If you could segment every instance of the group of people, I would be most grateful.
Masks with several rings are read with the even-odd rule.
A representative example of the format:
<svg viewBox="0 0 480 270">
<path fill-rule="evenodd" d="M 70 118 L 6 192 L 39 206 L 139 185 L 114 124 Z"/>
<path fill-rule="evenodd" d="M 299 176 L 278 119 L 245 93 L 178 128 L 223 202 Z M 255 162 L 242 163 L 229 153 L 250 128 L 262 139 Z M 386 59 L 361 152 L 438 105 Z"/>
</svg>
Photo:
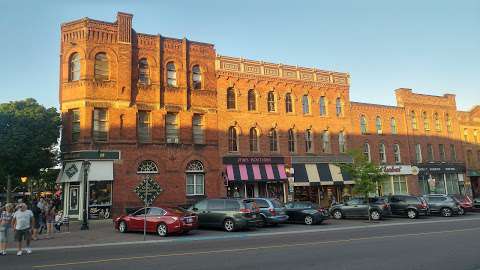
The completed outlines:
<svg viewBox="0 0 480 270">
<path fill-rule="evenodd" d="M 31 239 L 37 240 L 39 235 L 45 230 L 49 238 L 53 234 L 55 222 L 62 218 L 58 216 L 62 212 L 57 213 L 57 203 L 53 200 L 41 198 L 37 202 L 37 200 L 32 201 L 30 208 L 21 200 L 16 204 L 8 203 L 3 207 L 1 208 L 0 225 L 0 255 L 6 255 L 7 244 L 8 244 L 10 237 L 10 232 L 13 228 L 14 235 L 14 239 L 17 243 L 17 256 L 21 256 L 24 250 L 28 254 L 32 253 L 30 246 Z M 25 249 L 22 249 L 24 243 Z M 59 230 L 59 226 L 55 226 Z"/>
</svg>

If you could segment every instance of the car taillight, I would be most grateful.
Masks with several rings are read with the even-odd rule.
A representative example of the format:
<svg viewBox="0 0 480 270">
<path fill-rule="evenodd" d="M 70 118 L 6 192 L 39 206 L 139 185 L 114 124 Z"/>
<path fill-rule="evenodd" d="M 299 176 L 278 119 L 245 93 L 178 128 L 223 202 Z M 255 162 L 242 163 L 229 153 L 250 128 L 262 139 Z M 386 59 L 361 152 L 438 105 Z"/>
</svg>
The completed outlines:
<svg viewBox="0 0 480 270">
<path fill-rule="evenodd" d="M 269 211 L 273 217 L 274 215 L 275 217 L 276 213 L 275 209 L 269 209 Z"/>
<path fill-rule="evenodd" d="M 244 208 L 240 209 L 240 212 L 243 213 L 250 214 L 251 212 L 251 210 L 246 208 Z"/>
</svg>

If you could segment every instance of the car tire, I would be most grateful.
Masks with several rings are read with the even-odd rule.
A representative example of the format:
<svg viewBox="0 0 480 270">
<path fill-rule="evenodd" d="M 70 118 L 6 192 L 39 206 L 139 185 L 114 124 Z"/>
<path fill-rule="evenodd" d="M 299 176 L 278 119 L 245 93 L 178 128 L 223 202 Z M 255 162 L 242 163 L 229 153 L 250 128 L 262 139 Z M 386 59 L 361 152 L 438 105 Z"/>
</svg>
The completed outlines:
<svg viewBox="0 0 480 270">
<path fill-rule="evenodd" d="M 258 224 L 258 227 L 262 228 L 267 226 L 267 222 L 265 216 L 261 215 L 260 216 L 260 220 Z"/>
<path fill-rule="evenodd" d="M 338 220 L 343 218 L 343 213 L 339 210 L 334 210 L 332 213 L 333 218 L 337 219 Z"/>
<path fill-rule="evenodd" d="M 307 225 L 312 225 L 314 224 L 314 220 L 312 216 L 310 215 L 308 215 L 304 217 L 304 224 Z"/>
<path fill-rule="evenodd" d="M 371 210 L 373 211 L 370 211 L 370 216 L 371 220 L 377 221 L 381 219 L 381 215 L 379 211 L 375 210 Z"/>
<path fill-rule="evenodd" d="M 414 209 L 410 209 L 408 210 L 407 211 L 407 217 L 411 219 L 416 219 L 418 216 L 417 210 L 416 212 Z"/>
<path fill-rule="evenodd" d="M 440 210 L 441 216 L 446 217 L 451 217 L 453 214 L 452 210 L 450 208 L 446 207 L 444 208 L 443 208 Z"/>
<path fill-rule="evenodd" d="M 466 212 L 465 211 L 462 207 L 459 207 L 458 215 L 465 215 Z"/>
<path fill-rule="evenodd" d="M 225 231 L 230 232 L 231 232 L 235 231 L 235 223 L 233 219 L 228 218 L 226 219 L 225 219 L 223 223 L 223 228 L 224 226 Z"/>
<path fill-rule="evenodd" d="M 121 221 L 119 224 L 119 230 L 121 233 L 125 233 L 128 232 L 128 228 L 126 223 L 125 221 Z"/>
<path fill-rule="evenodd" d="M 168 234 L 168 228 L 166 224 L 164 223 L 160 223 L 157 227 L 157 234 L 162 237 L 166 237 Z"/>
</svg>

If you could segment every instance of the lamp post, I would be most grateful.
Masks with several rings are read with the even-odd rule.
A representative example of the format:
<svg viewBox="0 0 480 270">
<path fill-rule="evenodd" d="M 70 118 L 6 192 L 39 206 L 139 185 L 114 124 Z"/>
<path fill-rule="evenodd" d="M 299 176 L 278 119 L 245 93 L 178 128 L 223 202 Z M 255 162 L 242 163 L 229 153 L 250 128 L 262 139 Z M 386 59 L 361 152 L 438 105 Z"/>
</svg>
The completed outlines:
<svg viewBox="0 0 480 270">
<path fill-rule="evenodd" d="M 28 178 L 29 177 L 23 176 L 21 178 L 20 176 L 21 183 L 24 184 L 27 182 Z M 23 191 L 23 199 L 25 202 L 25 191 L 24 187 L 22 187 Z"/>
<path fill-rule="evenodd" d="M 83 173 L 84 186 L 83 213 L 82 224 L 80 229 L 83 230 L 89 230 L 88 219 L 88 203 L 87 199 L 88 195 L 88 173 L 91 163 L 91 162 L 87 160 L 83 162 L 84 175 Z"/>
</svg>

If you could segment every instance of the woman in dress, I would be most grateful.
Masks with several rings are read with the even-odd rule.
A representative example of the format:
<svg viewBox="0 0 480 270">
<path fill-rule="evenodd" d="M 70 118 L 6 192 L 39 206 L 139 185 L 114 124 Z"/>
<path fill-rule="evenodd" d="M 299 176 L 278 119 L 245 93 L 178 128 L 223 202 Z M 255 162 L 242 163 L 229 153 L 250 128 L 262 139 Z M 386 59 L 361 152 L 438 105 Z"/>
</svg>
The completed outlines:
<svg viewBox="0 0 480 270">
<path fill-rule="evenodd" d="M 9 203 L 5 205 L 5 209 L 1 212 L 0 219 L 0 255 L 6 255 L 6 251 L 7 245 L 9 238 L 10 229 L 13 216 L 14 208 L 13 204 Z"/>
</svg>

